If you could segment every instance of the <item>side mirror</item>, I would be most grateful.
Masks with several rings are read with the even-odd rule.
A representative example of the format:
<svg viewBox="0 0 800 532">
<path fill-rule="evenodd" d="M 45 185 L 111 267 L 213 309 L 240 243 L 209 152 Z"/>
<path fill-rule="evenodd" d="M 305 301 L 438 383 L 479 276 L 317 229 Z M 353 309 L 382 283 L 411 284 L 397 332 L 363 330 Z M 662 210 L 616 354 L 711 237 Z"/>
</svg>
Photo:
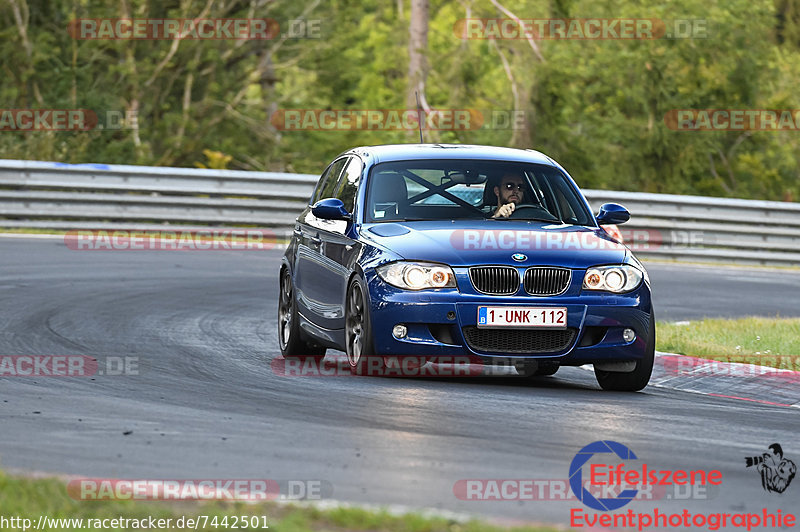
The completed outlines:
<svg viewBox="0 0 800 532">
<path fill-rule="evenodd" d="M 630 218 L 630 214 L 628 210 L 621 205 L 613 203 L 606 203 L 601 206 L 598 214 L 596 217 L 598 224 L 602 225 L 611 224 L 618 225 L 627 222 Z"/>
<path fill-rule="evenodd" d="M 312 206 L 312 214 L 317 218 L 329 220 L 352 220 L 352 215 L 345 208 L 343 203 L 340 199 L 334 198 L 326 198 L 319 201 Z"/>
</svg>

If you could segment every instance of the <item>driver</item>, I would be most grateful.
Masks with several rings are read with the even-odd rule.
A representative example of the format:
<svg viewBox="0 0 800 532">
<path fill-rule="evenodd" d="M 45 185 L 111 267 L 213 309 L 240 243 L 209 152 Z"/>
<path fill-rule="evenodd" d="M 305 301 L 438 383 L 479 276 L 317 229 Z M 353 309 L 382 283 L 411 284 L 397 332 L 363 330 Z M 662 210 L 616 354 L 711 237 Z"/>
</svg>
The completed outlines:
<svg viewBox="0 0 800 532">
<path fill-rule="evenodd" d="M 507 218 L 513 213 L 516 206 L 523 203 L 524 195 L 525 181 L 519 174 L 508 172 L 502 175 L 499 185 L 494 187 L 494 193 L 497 198 L 497 207 L 492 218 Z"/>
</svg>

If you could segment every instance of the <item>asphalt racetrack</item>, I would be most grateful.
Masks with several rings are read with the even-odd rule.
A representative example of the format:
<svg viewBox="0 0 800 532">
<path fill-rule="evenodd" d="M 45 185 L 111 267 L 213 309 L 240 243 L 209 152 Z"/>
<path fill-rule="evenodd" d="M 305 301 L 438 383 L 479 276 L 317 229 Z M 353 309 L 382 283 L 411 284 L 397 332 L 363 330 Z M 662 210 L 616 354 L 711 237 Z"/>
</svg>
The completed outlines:
<svg viewBox="0 0 800 532">
<path fill-rule="evenodd" d="M 791 485 L 783 496 L 763 491 L 758 473 L 745 467 L 744 456 L 761 455 L 772 442 L 781 443 L 788 458 L 800 461 L 800 413 L 795 409 L 650 387 L 638 394 L 601 392 L 590 370 L 566 367 L 555 376 L 528 380 L 512 377 L 445 378 L 287 377 L 274 374 L 271 363 L 279 354 L 276 337 L 277 275 L 281 251 L 71 251 L 58 239 L 0 238 L 0 355 L 87 355 L 98 358 L 134 357 L 139 374 L 86 377 L 0 377 L 0 465 L 5 469 L 112 478 L 242 479 L 321 480 L 327 488 L 324 496 L 341 501 L 440 509 L 507 519 L 568 524 L 570 508 L 589 510 L 576 501 L 479 501 L 458 499 L 453 486 L 463 479 L 566 479 L 574 454 L 593 440 L 614 440 L 630 447 L 651 469 L 721 470 L 724 483 L 687 501 L 670 492 L 653 501 L 632 501 L 634 512 L 656 507 L 664 511 L 744 512 L 795 508 L 800 485 Z M 650 264 L 658 319 L 683 320 L 705 316 L 800 315 L 800 272 Z"/>
</svg>

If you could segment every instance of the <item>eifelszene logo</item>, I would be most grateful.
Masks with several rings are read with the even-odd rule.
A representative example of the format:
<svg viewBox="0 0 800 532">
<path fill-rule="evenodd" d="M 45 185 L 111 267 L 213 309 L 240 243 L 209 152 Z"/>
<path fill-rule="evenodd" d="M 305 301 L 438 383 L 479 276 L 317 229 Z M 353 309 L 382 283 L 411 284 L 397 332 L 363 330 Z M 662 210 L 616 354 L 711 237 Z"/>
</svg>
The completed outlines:
<svg viewBox="0 0 800 532">
<path fill-rule="evenodd" d="M 596 453 L 612 453 L 622 460 L 637 460 L 636 456 L 628 447 L 613 441 L 597 441 L 591 443 L 580 450 L 571 462 L 569 472 L 570 487 L 580 502 L 593 509 L 603 511 L 616 510 L 628 504 L 637 494 L 639 490 L 629 489 L 623 491 L 613 498 L 598 498 L 591 494 L 587 489 L 583 487 L 582 466 L 588 462 Z"/>
<path fill-rule="evenodd" d="M 640 489 L 650 486 L 695 486 L 720 485 L 722 481 L 722 473 L 718 470 L 661 470 L 651 467 L 646 463 L 639 462 L 632 467 L 623 463 L 639 460 L 632 450 L 618 442 L 604 440 L 593 442 L 579 450 L 570 464 L 569 479 L 571 489 L 579 501 L 590 508 L 604 512 L 616 510 L 630 503 L 637 495 Z M 584 486 L 583 468 L 588 465 L 590 485 L 604 488 L 603 497 L 596 497 Z M 624 462 L 615 464 L 607 463 L 589 463 L 598 454 L 612 455 L 604 460 Z"/>
<path fill-rule="evenodd" d="M 782 447 L 779 443 L 774 443 L 768 447 L 771 452 L 764 452 L 761 456 L 745 457 L 746 467 L 756 466 L 761 478 L 762 486 L 765 491 L 772 492 L 782 493 L 787 489 L 795 475 L 797 468 L 795 463 L 788 458 L 784 458 Z"/>
</svg>

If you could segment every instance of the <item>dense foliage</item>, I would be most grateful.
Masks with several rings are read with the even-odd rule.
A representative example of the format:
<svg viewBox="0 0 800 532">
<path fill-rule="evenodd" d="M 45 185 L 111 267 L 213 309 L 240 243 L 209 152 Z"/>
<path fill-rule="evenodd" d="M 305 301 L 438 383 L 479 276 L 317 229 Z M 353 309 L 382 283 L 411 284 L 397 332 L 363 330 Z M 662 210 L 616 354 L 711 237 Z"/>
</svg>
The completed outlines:
<svg viewBox="0 0 800 532">
<path fill-rule="evenodd" d="M 643 0 L 430 0 L 425 100 L 432 108 L 511 112 L 524 116 L 518 128 L 485 126 L 473 131 L 428 131 L 426 140 L 501 145 L 540 149 L 561 162 L 584 187 L 791 200 L 800 198 L 800 131 L 674 131 L 665 125 L 664 115 L 674 109 L 800 109 L 800 0 L 673 0 L 656 4 Z M 410 0 L 4 0 L 0 5 L 0 98 L 3 108 L 91 109 L 139 116 L 124 128 L 87 131 L 0 132 L 0 158 L 179 166 L 202 166 L 317 173 L 332 156 L 352 146 L 416 141 L 419 133 L 405 130 L 281 131 L 270 120 L 276 111 L 290 109 L 400 109 L 407 106 Z M 704 21 L 709 35 L 692 38 L 576 40 L 516 40 L 461 39 L 455 30 L 460 19 L 508 17 L 504 9 L 524 19 L 573 18 L 638 18 Z M 81 40 L 68 32 L 70 21 L 86 18 L 196 18 L 273 18 L 281 25 L 281 33 L 271 40 Z"/>
</svg>

